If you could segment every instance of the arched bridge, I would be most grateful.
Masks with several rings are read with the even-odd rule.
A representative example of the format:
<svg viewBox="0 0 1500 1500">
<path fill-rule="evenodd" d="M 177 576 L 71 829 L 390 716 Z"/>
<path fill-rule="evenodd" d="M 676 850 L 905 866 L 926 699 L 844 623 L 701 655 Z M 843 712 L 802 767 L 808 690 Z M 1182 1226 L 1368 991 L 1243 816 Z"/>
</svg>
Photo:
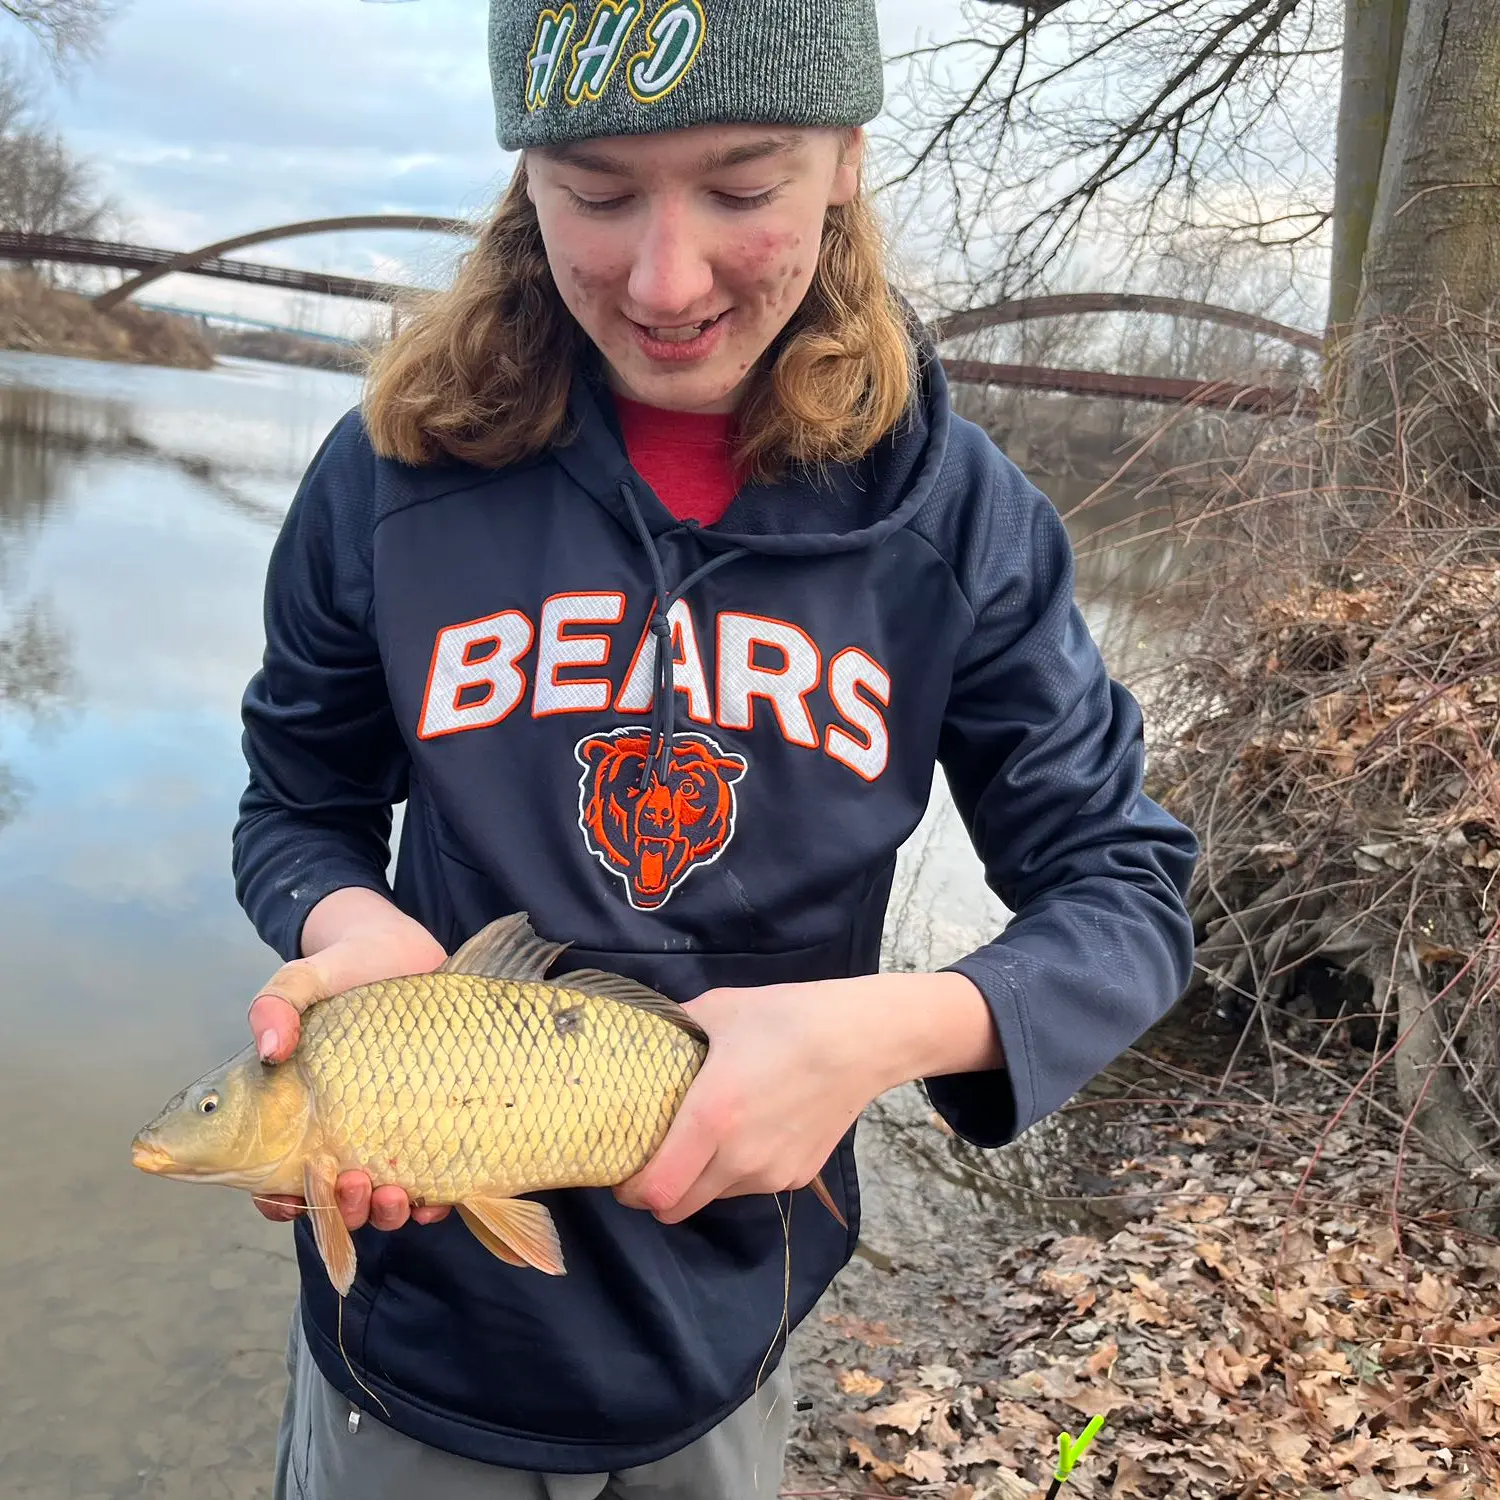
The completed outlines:
<svg viewBox="0 0 1500 1500">
<path fill-rule="evenodd" d="M 120 285 L 94 297 L 95 305 L 103 311 L 118 305 L 152 283 L 172 274 L 189 274 L 278 288 L 387 303 L 413 288 L 367 279 L 228 258 L 231 250 L 288 238 L 347 230 L 404 230 L 472 236 L 476 227 L 462 220 L 433 216 L 399 215 L 361 215 L 298 222 L 256 231 L 185 252 L 80 237 L 0 231 L 0 259 L 112 267 L 136 273 Z"/>
<path fill-rule="evenodd" d="M 229 238 L 185 252 L 83 238 L 0 231 L 0 259 L 117 267 L 135 274 L 92 300 L 101 311 L 115 307 L 155 281 L 172 274 L 191 274 L 258 285 L 387 303 L 416 289 L 374 280 L 232 259 L 228 252 L 276 240 L 349 230 L 406 230 L 473 238 L 479 226 L 463 220 L 437 216 L 382 214 L 319 219 L 281 225 Z M 1062 393 L 1273 414 L 1311 411 L 1318 403 L 1316 390 L 1257 386 L 1231 381 L 1201 381 L 949 358 L 943 362 L 950 379 L 958 384 L 999 385 Z M 1130 312 L 1199 320 L 1234 327 L 1312 352 L 1322 345 L 1318 335 L 1236 310 L 1182 299 L 1123 293 L 1089 293 L 1019 299 L 951 314 L 935 321 L 930 329 L 939 344 L 980 329 L 1037 318 Z"/>
</svg>

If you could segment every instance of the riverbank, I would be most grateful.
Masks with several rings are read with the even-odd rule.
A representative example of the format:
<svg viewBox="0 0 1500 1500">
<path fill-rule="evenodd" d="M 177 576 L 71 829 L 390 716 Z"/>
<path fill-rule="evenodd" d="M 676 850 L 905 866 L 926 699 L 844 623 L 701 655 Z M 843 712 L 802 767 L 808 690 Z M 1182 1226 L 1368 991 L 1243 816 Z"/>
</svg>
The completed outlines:
<svg viewBox="0 0 1500 1500">
<path fill-rule="evenodd" d="M 0 349 L 120 362 L 205 370 L 216 364 L 215 351 L 207 336 L 189 319 L 139 308 L 127 303 L 108 312 L 97 311 L 87 297 L 50 286 L 28 272 L 0 272 Z"/>
<path fill-rule="evenodd" d="M 1054 1118 L 1005 1151 L 979 1153 L 952 1139 L 934 1117 L 908 1110 L 894 1134 L 930 1180 L 969 1181 L 970 1213 L 950 1218 L 930 1242 L 891 1247 L 887 1268 L 857 1260 L 795 1337 L 801 1396 L 785 1496 L 930 1496 L 948 1500 L 1041 1500 L 1063 1430 L 1076 1434 L 1097 1414 L 1107 1423 L 1065 1494 L 1092 1497 L 1378 1497 L 1393 1494 L 1479 1500 L 1497 1497 L 1495 1444 L 1500 1435 L 1500 1248 L 1488 1237 L 1464 1233 L 1436 1202 L 1435 1179 L 1409 1154 L 1399 1118 L 1362 1108 L 1338 1119 L 1370 1062 L 1348 1024 L 1268 1017 L 1280 1057 L 1214 1033 L 1202 1003 L 1182 1008 Z M 1289 1065 L 1322 1032 L 1316 1064 Z"/>
</svg>

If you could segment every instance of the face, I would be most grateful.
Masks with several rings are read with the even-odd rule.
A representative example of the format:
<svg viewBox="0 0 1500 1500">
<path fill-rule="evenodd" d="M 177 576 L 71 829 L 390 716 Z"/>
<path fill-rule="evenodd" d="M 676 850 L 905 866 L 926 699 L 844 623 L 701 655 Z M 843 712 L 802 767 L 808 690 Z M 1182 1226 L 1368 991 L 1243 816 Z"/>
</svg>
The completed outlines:
<svg viewBox="0 0 1500 1500">
<path fill-rule="evenodd" d="M 537 212 L 552 274 L 565 304 L 604 357 L 614 389 L 644 403 L 677 411 L 732 411 L 748 375 L 804 299 L 814 277 L 827 208 L 849 202 L 857 191 L 862 137 L 855 131 L 717 126 L 593 141 L 527 152 L 528 190 Z"/>
<path fill-rule="evenodd" d="M 250 1048 L 175 1096 L 137 1136 L 132 1147 L 132 1165 L 154 1175 L 247 1188 L 261 1186 L 296 1149 L 306 1130 L 307 1104 L 304 1086 L 291 1067 L 273 1068 L 261 1063 Z"/>
</svg>

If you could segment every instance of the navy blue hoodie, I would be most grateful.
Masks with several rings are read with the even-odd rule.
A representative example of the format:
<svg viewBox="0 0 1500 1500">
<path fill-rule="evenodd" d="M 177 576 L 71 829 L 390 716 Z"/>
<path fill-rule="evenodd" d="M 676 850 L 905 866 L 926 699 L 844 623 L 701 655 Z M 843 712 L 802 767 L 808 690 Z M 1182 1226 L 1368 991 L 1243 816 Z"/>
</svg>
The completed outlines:
<svg viewBox="0 0 1500 1500">
<path fill-rule="evenodd" d="M 567 442 L 501 472 L 451 463 L 416 469 L 377 458 L 355 412 L 340 422 L 309 469 L 273 551 L 267 587 L 265 659 L 243 702 L 249 780 L 233 842 L 237 890 L 260 935 L 285 958 L 297 956 L 304 917 L 329 892 L 352 885 L 388 894 L 450 950 L 496 916 L 525 909 L 541 936 L 573 944 L 552 973 L 589 965 L 627 974 L 685 1003 L 706 990 L 875 973 L 897 849 L 919 823 L 940 765 L 995 891 L 1016 916 L 996 939 L 953 965 L 984 993 L 1005 1051 L 1003 1071 L 925 1080 L 933 1104 L 963 1138 L 998 1147 L 1062 1104 L 1169 1008 L 1189 980 L 1192 939 L 1183 899 L 1197 847 L 1190 833 L 1143 796 L 1141 718 L 1132 697 L 1110 680 L 1074 602 L 1071 546 L 1056 511 L 975 426 L 957 417 L 929 349 L 909 418 L 860 463 L 743 489 L 714 528 L 676 521 L 628 462 L 608 395 L 588 371 L 574 380 Z M 555 1279 L 496 1260 L 459 1221 L 356 1234 L 359 1274 L 343 1312 L 343 1349 L 396 1428 L 425 1443 L 498 1466 L 556 1472 L 608 1472 L 656 1460 L 701 1435 L 750 1395 L 783 1315 L 783 1220 L 769 1196 L 718 1201 L 675 1228 L 619 1205 L 608 1190 L 547 1193 L 570 1273 Z M 794 1198 L 790 1318 L 800 1322 L 851 1255 L 860 1224 L 851 1130 L 825 1171 L 848 1231 L 803 1191 Z M 370 1405 L 338 1350 L 338 1304 L 304 1220 L 296 1226 L 304 1324 L 319 1368 L 354 1405 Z M 387 885 L 393 805 L 407 803 L 393 887 Z"/>
</svg>

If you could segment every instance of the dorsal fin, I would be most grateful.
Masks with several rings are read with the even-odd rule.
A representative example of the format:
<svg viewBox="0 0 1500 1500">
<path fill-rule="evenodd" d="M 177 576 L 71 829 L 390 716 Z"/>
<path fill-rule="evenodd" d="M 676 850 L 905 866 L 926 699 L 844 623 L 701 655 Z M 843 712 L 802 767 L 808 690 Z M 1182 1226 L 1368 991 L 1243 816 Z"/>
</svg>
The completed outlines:
<svg viewBox="0 0 1500 1500">
<path fill-rule="evenodd" d="M 521 981 L 542 979 L 551 965 L 569 945 L 565 943 L 550 943 L 538 937 L 531 927 L 527 913 L 519 912 L 493 921 L 471 937 L 442 965 L 439 971 L 489 978 Z"/>
<path fill-rule="evenodd" d="M 560 986 L 598 997 L 614 1000 L 655 1014 L 682 1030 L 706 1047 L 709 1043 L 709 1036 L 702 1026 L 682 1006 L 639 982 L 620 975 L 594 969 L 580 969 L 560 976 L 553 982 Z"/>
</svg>

